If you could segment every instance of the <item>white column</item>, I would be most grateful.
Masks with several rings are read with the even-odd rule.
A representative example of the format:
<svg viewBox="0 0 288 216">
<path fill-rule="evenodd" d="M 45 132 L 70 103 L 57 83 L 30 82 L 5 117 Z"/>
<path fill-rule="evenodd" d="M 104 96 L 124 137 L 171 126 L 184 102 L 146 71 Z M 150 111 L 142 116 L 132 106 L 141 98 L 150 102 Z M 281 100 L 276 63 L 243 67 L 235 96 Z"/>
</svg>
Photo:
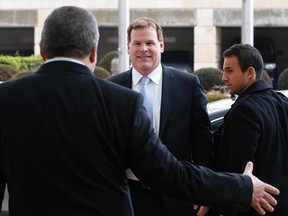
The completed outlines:
<svg viewBox="0 0 288 216">
<path fill-rule="evenodd" d="M 37 14 L 37 23 L 34 28 L 34 54 L 36 55 L 40 54 L 40 50 L 39 45 L 41 38 L 41 34 L 43 29 L 44 23 L 45 20 L 52 11 L 52 9 L 38 9 Z"/>
<path fill-rule="evenodd" d="M 194 28 L 194 71 L 201 68 L 207 67 L 211 67 L 218 68 L 219 66 L 219 62 L 221 59 L 221 53 L 219 30 L 213 24 L 213 9 L 197 9 L 196 16 L 197 14 L 196 21 L 196 25 Z"/>
<path fill-rule="evenodd" d="M 253 4 L 253 0 L 243 0 L 242 13 L 242 21 L 241 42 L 247 44 L 254 45 L 254 22 Z"/>
<path fill-rule="evenodd" d="M 118 3 L 119 16 L 118 33 L 118 39 L 119 63 L 119 69 L 121 72 L 125 71 L 129 69 L 129 57 L 127 53 L 127 30 L 129 23 L 129 0 L 119 0 Z"/>
</svg>

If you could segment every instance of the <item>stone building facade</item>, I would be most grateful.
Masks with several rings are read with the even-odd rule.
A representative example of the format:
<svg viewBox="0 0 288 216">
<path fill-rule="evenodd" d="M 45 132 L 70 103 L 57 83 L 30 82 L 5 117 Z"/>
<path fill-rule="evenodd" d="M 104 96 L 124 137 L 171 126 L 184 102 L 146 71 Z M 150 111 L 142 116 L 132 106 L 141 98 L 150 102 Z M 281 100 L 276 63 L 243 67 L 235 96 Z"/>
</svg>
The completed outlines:
<svg viewBox="0 0 288 216">
<path fill-rule="evenodd" d="M 157 20 L 165 30 L 171 28 L 176 28 L 181 29 L 174 36 L 168 35 L 165 42 L 165 47 L 172 48 L 183 49 L 188 47 L 194 55 L 194 70 L 205 67 L 220 67 L 221 61 L 221 54 L 224 48 L 228 46 L 231 39 L 230 36 L 238 34 L 242 23 L 242 10 L 243 0 L 146 0 L 144 5 L 142 0 L 129 0 L 130 16 L 130 21 L 139 16 L 148 16 Z M 32 44 L 35 54 L 39 54 L 39 46 L 40 36 L 44 20 L 47 16 L 54 8 L 65 5 L 71 5 L 83 7 L 91 11 L 96 17 L 100 27 L 117 30 L 118 22 L 118 0 L 111 0 L 107 1 L 99 0 L 0 0 L 0 50 L 14 43 L 21 47 L 26 44 Z M 288 43 L 286 40 L 288 33 L 286 29 L 288 25 L 288 0 L 254 0 L 254 25 L 258 35 L 263 35 L 271 37 L 277 46 L 284 50 L 288 48 Z M 279 59 L 279 63 L 283 68 L 287 67 L 288 56 L 285 52 Z M 115 38 L 108 36 L 103 29 L 104 34 L 100 36 L 104 44 L 113 41 L 116 43 Z M 12 29 L 16 29 L 14 35 L 18 35 L 22 39 L 13 41 L 10 36 L 5 33 Z M 33 30 L 33 37 L 25 36 L 25 28 L 29 28 Z M 190 29 L 191 35 L 186 35 L 186 40 L 181 34 L 181 30 Z M 109 50 L 109 45 L 107 45 L 107 49 L 100 52 L 100 56 Z M 184 43 L 189 40 L 189 44 Z M 113 49 L 118 46 L 114 45 Z M 181 39 L 176 39 L 181 36 Z"/>
</svg>

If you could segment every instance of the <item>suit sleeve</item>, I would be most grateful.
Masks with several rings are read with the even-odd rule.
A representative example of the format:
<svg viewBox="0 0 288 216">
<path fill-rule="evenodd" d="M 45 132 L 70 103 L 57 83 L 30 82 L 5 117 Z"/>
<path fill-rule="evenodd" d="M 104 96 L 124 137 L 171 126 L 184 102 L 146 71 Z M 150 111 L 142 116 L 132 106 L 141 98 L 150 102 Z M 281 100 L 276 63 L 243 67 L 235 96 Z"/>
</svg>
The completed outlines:
<svg viewBox="0 0 288 216">
<path fill-rule="evenodd" d="M 191 114 L 192 112 L 191 121 L 191 143 L 192 155 L 193 163 L 199 165 L 204 166 L 211 167 L 212 157 L 212 137 L 211 126 L 209 118 L 207 111 L 207 99 L 203 89 L 197 77 L 195 77 L 193 85 L 192 94 L 193 98 L 192 103 L 192 109 Z"/>
<path fill-rule="evenodd" d="M 252 197 L 253 186 L 250 177 L 238 174 L 220 173 L 216 173 L 207 168 L 199 166 L 195 166 L 188 162 L 179 162 L 167 149 L 160 141 L 154 132 L 149 119 L 142 106 L 141 98 L 140 94 L 134 105 L 134 110 L 131 117 L 130 130 L 129 136 L 126 148 L 128 149 L 127 159 L 128 165 L 140 180 L 162 193 L 173 196 L 178 199 L 189 200 L 194 203 L 211 206 L 223 204 L 250 205 Z"/>
</svg>

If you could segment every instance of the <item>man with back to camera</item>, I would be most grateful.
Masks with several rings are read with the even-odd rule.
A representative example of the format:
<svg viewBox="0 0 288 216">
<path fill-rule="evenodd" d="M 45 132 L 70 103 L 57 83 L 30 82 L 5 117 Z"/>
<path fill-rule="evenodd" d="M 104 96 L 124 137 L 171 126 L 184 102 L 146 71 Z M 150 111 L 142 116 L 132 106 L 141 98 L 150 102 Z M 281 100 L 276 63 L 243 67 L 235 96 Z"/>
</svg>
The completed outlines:
<svg viewBox="0 0 288 216">
<path fill-rule="evenodd" d="M 9 211 L 11 216 L 64 216 L 119 215 L 134 216 L 125 172 L 128 167 L 144 182 L 161 192 L 192 203 L 210 205 L 225 204 L 251 205 L 263 215 L 266 211 L 273 211 L 273 206 L 277 204 L 273 196 L 279 194 L 278 189 L 261 181 L 252 175 L 253 165 L 248 163 L 245 174 L 217 173 L 205 167 L 195 166 L 184 161 L 178 161 L 159 140 L 144 109 L 142 96 L 138 93 L 95 77 L 92 72 L 95 68 L 99 35 L 96 19 L 90 12 L 79 7 L 65 6 L 56 9 L 46 18 L 41 36 L 40 53 L 45 62 L 34 74 L 1 84 L 0 89 L 0 199 L 3 199 L 5 184 L 7 184 L 9 193 Z M 115 111 L 115 104 L 119 105 Z"/>
<path fill-rule="evenodd" d="M 108 79 L 108 80 L 136 91 L 141 92 L 141 84 L 142 78 L 147 77 L 151 80 L 147 85 L 153 106 L 152 109 L 152 121 L 155 132 L 173 155 L 179 160 L 184 160 L 194 164 L 210 167 L 212 159 L 212 137 L 210 121 L 206 110 L 207 100 L 203 89 L 197 77 L 191 74 L 161 64 L 161 55 L 164 50 L 164 44 L 163 31 L 160 25 L 153 19 L 146 17 L 139 17 L 132 22 L 127 29 L 128 47 L 132 68 L 125 72 L 119 74 Z M 195 210 L 192 204 L 165 196 L 164 196 L 149 186 L 143 185 L 135 175 L 129 169 L 127 172 L 129 186 L 135 215 L 138 216 L 154 215 L 161 216 L 188 216 L 195 215 L 199 209 Z M 199 213 L 206 211 L 203 207 Z"/>
<path fill-rule="evenodd" d="M 272 215 L 282 216 L 288 214 L 288 181 L 288 111 L 288 99 L 283 94 L 273 91 L 272 86 L 264 80 L 261 80 L 263 71 L 263 60 L 259 51 L 254 47 L 248 44 L 235 44 L 223 52 L 224 62 L 223 67 L 224 71 L 222 79 L 226 84 L 231 94 L 239 95 L 229 111 L 225 116 L 223 124 L 216 133 L 220 135 L 220 142 L 216 145 L 215 158 L 215 167 L 217 171 L 222 171 L 242 173 L 248 160 L 254 162 L 254 175 L 277 187 L 281 190 L 281 194 L 276 197 L 278 204 Z M 220 212 L 226 215 L 258 215 L 258 213 L 251 208 L 246 212 L 237 212 L 234 208 Z"/>
</svg>

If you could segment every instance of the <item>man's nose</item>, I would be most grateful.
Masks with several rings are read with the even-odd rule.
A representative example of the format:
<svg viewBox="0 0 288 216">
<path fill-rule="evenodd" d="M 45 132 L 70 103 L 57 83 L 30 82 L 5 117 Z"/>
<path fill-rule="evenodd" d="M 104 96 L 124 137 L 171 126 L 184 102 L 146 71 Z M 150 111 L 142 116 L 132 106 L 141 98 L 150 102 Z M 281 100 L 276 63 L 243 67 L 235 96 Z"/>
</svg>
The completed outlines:
<svg viewBox="0 0 288 216">
<path fill-rule="evenodd" d="M 139 49 L 143 52 L 145 52 L 149 49 L 148 48 L 146 44 L 142 44 L 144 45 L 141 45 L 141 49 Z"/>
<path fill-rule="evenodd" d="M 222 77 L 222 81 L 228 80 L 227 79 L 225 73 L 226 72 L 223 72 Z"/>
</svg>

